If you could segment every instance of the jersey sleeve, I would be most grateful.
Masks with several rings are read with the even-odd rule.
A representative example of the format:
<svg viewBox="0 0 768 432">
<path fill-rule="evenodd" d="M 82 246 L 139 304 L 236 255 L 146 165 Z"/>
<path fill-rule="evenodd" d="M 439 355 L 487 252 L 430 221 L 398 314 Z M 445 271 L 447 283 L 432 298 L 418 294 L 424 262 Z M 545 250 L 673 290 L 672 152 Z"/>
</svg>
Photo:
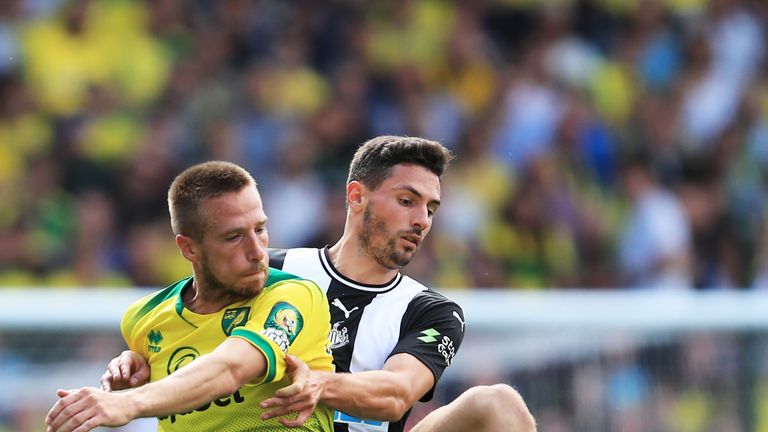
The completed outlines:
<svg viewBox="0 0 768 432">
<path fill-rule="evenodd" d="M 145 345 L 141 343 L 145 334 L 141 334 L 137 330 L 137 326 L 142 319 L 149 314 L 157 307 L 161 305 L 168 300 L 176 298 L 180 293 L 183 287 L 191 283 L 192 277 L 187 277 L 176 282 L 161 290 L 154 292 L 143 297 L 131 304 L 123 315 L 121 321 L 121 333 L 129 349 L 141 354 L 146 358 L 148 357 Z"/>
<path fill-rule="evenodd" d="M 446 367 L 448 367 L 458 350 L 464 336 L 464 318 L 462 309 L 456 304 L 448 300 L 444 297 L 432 291 L 425 291 L 414 298 L 406 311 L 401 328 L 400 337 L 390 356 L 400 353 L 407 353 L 413 355 L 428 367 L 434 375 L 436 385 Z M 424 402 L 431 400 L 434 389 L 434 385 L 420 400 Z"/>
<path fill-rule="evenodd" d="M 140 312 L 143 306 L 147 303 L 151 296 L 145 296 L 129 306 L 124 313 L 121 320 L 120 330 L 124 340 L 129 350 L 139 353 L 146 358 L 147 356 L 140 341 L 141 338 L 135 330 L 136 326 L 136 322 L 140 319 Z"/>
<path fill-rule="evenodd" d="M 307 331 L 305 319 L 313 320 L 313 304 L 314 300 L 312 290 L 320 290 L 313 283 L 305 280 L 286 280 L 264 291 L 250 318 L 244 326 L 238 327 L 232 331 L 231 336 L 245 339 L 262 352 L 267 361 L 267 370 L 262 380 L 254 384 L 274 382 L 283 378 L 285 374 L 285 355 L 289 349 L 300 335 Z"/>
</svg>

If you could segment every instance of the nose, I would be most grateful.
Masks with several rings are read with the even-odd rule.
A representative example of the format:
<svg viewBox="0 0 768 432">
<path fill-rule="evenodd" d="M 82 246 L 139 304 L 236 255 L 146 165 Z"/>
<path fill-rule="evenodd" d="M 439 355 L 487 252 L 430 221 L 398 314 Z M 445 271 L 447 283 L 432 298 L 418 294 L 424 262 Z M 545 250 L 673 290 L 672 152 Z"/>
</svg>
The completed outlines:
<svg viewBox="0 0 768 432">
<path fill-rule="evenodd" d="M 423 231 L 427 230 L 430 227 L 431 221 L 427 207 L 418 208 L 415 212 L 412 222 L 412 227 L 417 228 Z"/>
<path fill-rule="evenodd" d="M 255 262 L 262 262 L 267 254 L 267 246 L 260 238 L 257 234 L 251 232 L 251 236 L 250 234 L 246 252 L 248 260 Z"/>
</svg>

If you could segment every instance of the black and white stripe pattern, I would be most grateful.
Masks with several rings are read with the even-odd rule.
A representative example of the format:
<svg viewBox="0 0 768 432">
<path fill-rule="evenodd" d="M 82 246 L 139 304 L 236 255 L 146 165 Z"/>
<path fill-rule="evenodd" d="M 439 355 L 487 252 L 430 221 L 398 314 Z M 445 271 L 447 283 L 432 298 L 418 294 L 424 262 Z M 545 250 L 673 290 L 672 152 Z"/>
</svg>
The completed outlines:
<svg viewBox="0 0 768 432">
<path fill-rule="evenodd" d="M 409 277 L 399 273 L 387 283 L 378 285 L 366 284 L 351 280 L 338 272 L 330 261 L 328 249 L 298 248 L 294 249 L 270 249 L 270 266 L 316 282 L 326 293 L 330 306 L 332 330 L 331 337 L 334 361 L 337 372 L 356 372 L 381 369 L 388 358 L 397 353 L 408 353 L 415 356 L 431 369 L 437 381 L 457 350 L 463 337 L 463 313 L 457 305 Z M 399 432 L 403 430 L 408 413 L 397 423 L 378 422 L 355 419 L 337 413 L 336 431 Z M 431 399 L 432 393 L 431 389 L 421 400 L 425 401 Z"/>
</svg>

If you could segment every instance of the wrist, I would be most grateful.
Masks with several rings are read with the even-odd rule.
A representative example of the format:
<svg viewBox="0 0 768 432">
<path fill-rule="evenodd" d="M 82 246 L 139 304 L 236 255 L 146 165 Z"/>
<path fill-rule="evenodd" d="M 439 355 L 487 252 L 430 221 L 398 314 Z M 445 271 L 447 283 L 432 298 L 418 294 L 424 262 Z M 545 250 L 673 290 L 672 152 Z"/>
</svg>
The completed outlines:
<svg viewBox="0 0 768 432">
<path fill-rule="evenodd" d="M 333 393 L 333 389 L 338 385 L 338 377 L 342 374 L 337 374 L 333 372 L 326 372 L 312 371 L 316 374 L 320 388 L 320 401 L 326 401 L 334 397 Z"/>
<path fill-rule="evenodd" d="M 144 399 L 139 396 L 137 390 L 131 390 L 121 393 L 116 393 L 123 398 L 123 407 L 124 405 L 131 420 L 134 419 L 148 416 L 146 406 L 143 402 Z"/>
</svg>

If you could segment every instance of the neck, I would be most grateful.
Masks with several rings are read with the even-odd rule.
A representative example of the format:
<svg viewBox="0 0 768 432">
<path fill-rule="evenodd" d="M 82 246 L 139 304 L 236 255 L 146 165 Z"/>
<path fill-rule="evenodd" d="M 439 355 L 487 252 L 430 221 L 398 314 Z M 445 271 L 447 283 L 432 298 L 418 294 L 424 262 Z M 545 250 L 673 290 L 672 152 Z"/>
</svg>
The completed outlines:
<svg viewBox="0 0 768 432">
<path fill-rule="evenodd" d="M 182 299 L 185 307 L 191 311 L 198 314 L 208 314 L 215 313 L 227 306 L 244 299 L 236 298 L 230 294 L 218 294 L 217 292 L 209 290 L 203 285 L 196 276 L 193 280 L 192 286 L 183 293 Z"/>
<path fill-rule="evenodd" d="M 336 270 L 346 277 L 360 283 L 367 284 L 383 284 L 388 282 L 395 277 L 399 270 L 395 269 L 390 269 L 381 265 L 372 257 L 366 255 L 362 249 L 359 241 L 356 236 L 349 235 L 345 233 L 340 240 L 329 249 L 329 253 L 331 261 Z"/>
</svg>

